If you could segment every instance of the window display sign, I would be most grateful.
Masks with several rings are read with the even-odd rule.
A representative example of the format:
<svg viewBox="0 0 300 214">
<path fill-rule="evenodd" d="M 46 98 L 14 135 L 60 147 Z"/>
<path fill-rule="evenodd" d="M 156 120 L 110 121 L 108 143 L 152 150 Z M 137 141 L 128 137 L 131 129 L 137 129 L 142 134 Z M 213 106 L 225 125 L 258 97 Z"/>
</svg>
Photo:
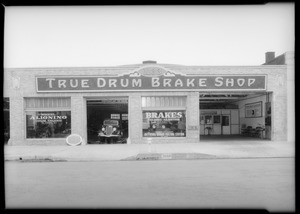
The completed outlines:
<svg viewBox="0 0 300 214">
<path fill-rule="evenodd" d="M 251 103 L 245 105 L 245 117 L 247 118 L 251 118 L 262 117 L 262 101 L 259 102 Z"/>
<path fill-rule="evenodd" d="M 111 119 L 120 119 L 120 114 L 111 114 Z"/>
<path fill-rule="evenodd" d="M 186 115 L 185 111 L 173 110 L 175 111 L 143 111 L 143 137 L 185 137 L 186 135 Z"/>
<path fill-rule="evenodd" d="M 60 111 L 48 112 L 34 111 L 32 112 L 30 111 L 26 112 L 26 124 L 27 138 L 62 138 L 66 137 L 71 134 L 71 112 L 69 111 Z"/>
<path fill-rule="evenodd" d="M 128 120 L 128 114 L 122 114 L 122 118 L 123 122 L 124 120 Z"/>
</svg>

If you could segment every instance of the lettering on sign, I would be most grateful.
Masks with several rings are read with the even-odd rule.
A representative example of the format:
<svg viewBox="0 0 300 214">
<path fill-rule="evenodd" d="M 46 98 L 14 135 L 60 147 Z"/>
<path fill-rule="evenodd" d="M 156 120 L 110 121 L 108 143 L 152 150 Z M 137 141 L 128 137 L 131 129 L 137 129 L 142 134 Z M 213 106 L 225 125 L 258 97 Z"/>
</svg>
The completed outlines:
<svg viewBox="0 0 300 214">
<path fill-rule="evenodd" d="M 31 120 L 35 120 L 39 122 L 62 122 L 63 119 L 67 119 L 67 116 L 65 115 L 56 115 L 53 113 L 42 113 L 36 116 L 32 116 L 28 118 Z"/>
<path fill-rule="evenodd" d="M 181 110 L 182 111 L 143 111 L 143 137 L 185 137 L 186 135 L 186 115 L 185 111 Z"/>
<path fill-rule="evenodd" d="M 174 120 L 178 120 L 183 117 L 182 116 L 183 112 L 146 112 L 145 114 L 147 119 L 154 120 L 152 119 L 157 119 L 161 120 L 159 119 L 168 120 L 166 119 Z"/>
<path fill-rule="evenodd" d="M 149 71 L 141 69 L 140 72 L 136 71 L 131 74 L 126 74 L 115 76 L 72 76 L 74 77 L 66 76 L 36 76 L 36 84 L 37 92 L 69 92 L 88 91 L 92 92 L 107 91 L 167 91 L 173 90 L 174 91 L 188 91 L 192 90 L 196 91 L 209 90 L 266 90 L 266 75 L 192 75 L 176 74 L 162 69 Z"/>
</svg>

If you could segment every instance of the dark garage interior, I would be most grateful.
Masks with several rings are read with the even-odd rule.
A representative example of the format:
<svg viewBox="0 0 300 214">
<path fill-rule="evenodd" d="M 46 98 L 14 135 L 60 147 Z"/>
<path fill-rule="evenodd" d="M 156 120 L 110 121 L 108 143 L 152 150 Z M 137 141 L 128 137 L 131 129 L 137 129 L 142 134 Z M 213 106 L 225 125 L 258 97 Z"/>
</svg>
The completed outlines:
<svg viewBox="0 0 300 214">
<path fill-rule="evenodd" d="M 128 138 L 128 98 L 120 97 L 108 97 L 110 98 L 104 97 L 106 98 L 100 98 L 89 100 L 87 100 L 87 124 L 88 144 L 93 144 L 114 143 L 126 143 L 126 139 Z M 106 142 L 100 142 L 100 138 L 98 136 L 99 132 L 103 126 L 104 121 L 108 119 L 118 120 L 120 128 L 122 131 L 122 136 L 120 140 L 111 143 L 111 139 L 106 140 Z"/>
</svg>

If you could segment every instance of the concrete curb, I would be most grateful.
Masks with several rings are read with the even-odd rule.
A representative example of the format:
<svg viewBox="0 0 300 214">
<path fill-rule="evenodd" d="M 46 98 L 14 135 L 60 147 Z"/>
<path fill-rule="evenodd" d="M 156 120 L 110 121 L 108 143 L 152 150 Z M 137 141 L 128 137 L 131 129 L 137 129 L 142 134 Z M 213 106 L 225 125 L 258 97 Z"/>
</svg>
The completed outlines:
<svg viewBox="0 0 300 214">
<path fill-rule="evenodd" d="M 294 158 L 294 156 L 251 156 L 228 156 L 222 155 L 218 156 L 206 154 L 188 153 L 151 153 L 147 154 L 143 153 L 144 154 L 138 154 L 136 155 L 118 159 L 114 158 L 85 158 L 64 157 L 42 156 L 23 156 L 18 158 L 16 157 L 6 158 L 5 161 L 24 162 L 87 162 L 108 161 L 146 161 L 177 160 L 187 160 L 222 159 L 244 159 L 267 158 Z"/>
<path fill-rule="evenodd" d="M 193 143 L 177 144 L 154 144 L 150 146 L 146 144 L 112 145 L 98 145 L 76 146 L 5 146 L 4 151 L 5 157 L 5 161 L 11 161 L 36 162 L 49 161 L 53 162 L 57 161 L 97 161 L 152 160 L 181 160 L 204 159 L 215 159 L 246 158 L 295 158 L 295 148 L 293 143 L 288 143 L 284 142 L 280 143 L 266 142 L 210 142 L 208 143 L 201 143 L 197 144 Z"/>
<path fill-rule="evenodd" d="M 123 159 L 121 160 L 137 160 L 135 161 L 142 160 L 184 160 L 197 159 L 201 159 L 216 158 L 216 156 L 207 154 L 199 153 L 140 153 L 140 154 Z"/>
</svg>

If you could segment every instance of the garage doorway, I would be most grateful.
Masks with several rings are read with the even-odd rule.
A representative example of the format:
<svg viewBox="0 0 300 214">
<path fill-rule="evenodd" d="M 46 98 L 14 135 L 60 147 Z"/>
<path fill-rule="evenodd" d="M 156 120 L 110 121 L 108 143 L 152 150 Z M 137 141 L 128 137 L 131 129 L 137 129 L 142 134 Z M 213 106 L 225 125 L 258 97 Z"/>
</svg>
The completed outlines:
<svg viewBox="0 0 300 214">
<path fill-rule="evenodd" d="M 226 92 L 222 93 L 218 92 L 211 92 L 209 93 L 199 93 L 200 128 L 200 140 L 218 140 L 222 141 L 227 140 L 244 140 L 248 141 L 259 140 L 271 140 L 272 126 L 272 115 L 271 111 L 272 103 L 272 92 Z"/>
<path fill-rule="evenodd" d="M 102 97 L 100 98 L 87 99 L 87 138 L 88 144 L 123 144 L 127 143 L 128 133 L 128 97 Z"/>
</svg>

